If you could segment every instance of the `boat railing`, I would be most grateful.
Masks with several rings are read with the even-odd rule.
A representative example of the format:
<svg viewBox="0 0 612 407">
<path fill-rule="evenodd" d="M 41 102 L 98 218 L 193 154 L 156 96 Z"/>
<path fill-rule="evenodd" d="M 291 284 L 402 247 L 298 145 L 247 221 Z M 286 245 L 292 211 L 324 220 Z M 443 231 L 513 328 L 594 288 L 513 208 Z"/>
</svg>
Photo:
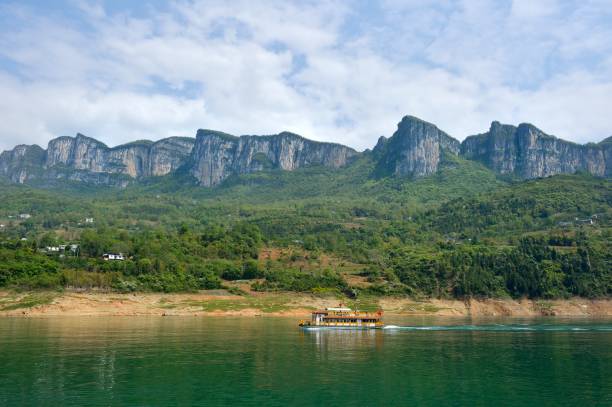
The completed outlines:
<svg viewBox="0 0 612 407">
<path fill-rule="evenodd" d="M 330 316 L 358 317 L 381 317 L 383 313 L 380 311 L 373 312 L 361 311 L 330 311 L 325 310 L 321 311 L 316 311 L 312 314 L 324 314 Z"/>
</svg>

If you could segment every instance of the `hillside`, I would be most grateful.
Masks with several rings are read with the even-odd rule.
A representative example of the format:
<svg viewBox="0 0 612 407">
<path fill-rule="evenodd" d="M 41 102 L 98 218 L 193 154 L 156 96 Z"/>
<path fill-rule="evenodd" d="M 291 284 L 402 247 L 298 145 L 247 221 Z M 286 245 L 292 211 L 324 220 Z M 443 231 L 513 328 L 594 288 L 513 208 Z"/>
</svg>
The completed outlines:
<svg viewBox="0 0 612 407">
<path fill-rule="evenodd" d="M 288 132 L 267 136 L 235 136 L 213 130 L 199 130 L 195 139 L 171 138 L 153 142 L 143 140 L 112 148 L 83 135 L 53 139 L 46 150 L 36 146 L 20 146 L 0 156 L 0 241 L 0 287 L 33 288 L 68 287 L 122 291 L 189 291 L 225 288 L 237 295 L 247 291 L 296 291 L 331 297 L 407 296 L 418 298 L 528 297 L 532 298 L 607 297 L 612 293 L 611 225 L 612 201 L 607 142 L 582 146 L 557 139 L 526 123 L 516 127 L 493 122 L 489 132 L 467 138 L 462 144 L 434 125 L 407 115 L 390 138 L 381 137 L 374 149 L 360 152 L 339 144 L 316 142 Z"/>
<path fill-rule="evenodd" d="M 64 180 L 44 189 L 26 185 L 0 184 L 0 286 L 28 288 L 72 287 L 110 289 L 120 291 L 187 291 L 225 287 L 238 294 L 245 284 L 254 291 L 296 291 L 335 296 L 362 297 L 386 295 L 445 298 L 498 297 L 564 298 L 569 296 L 606 297 L 612 293 L 611 225 L 612 191 L 610 181 L 583 173 L 523 181 L 497 175 L 480 163 L 443 153 L 436 173 L 421 177 L 396 177 L 377 174 L 377 152 L 366 152 L 340 168 L 314 166 L 288 171 L 273 169 L 232 176 L 215 189 L 196 186 L 187 172 L 144 180 L 121 189 Z M 124 253 L 125 261 L 103 261 L 104 253 Z M 64 244 L 78 244 L 78 251 L 51 251 Z M 32 215 L 21 220 L 20 214 Z"/>
</svg>

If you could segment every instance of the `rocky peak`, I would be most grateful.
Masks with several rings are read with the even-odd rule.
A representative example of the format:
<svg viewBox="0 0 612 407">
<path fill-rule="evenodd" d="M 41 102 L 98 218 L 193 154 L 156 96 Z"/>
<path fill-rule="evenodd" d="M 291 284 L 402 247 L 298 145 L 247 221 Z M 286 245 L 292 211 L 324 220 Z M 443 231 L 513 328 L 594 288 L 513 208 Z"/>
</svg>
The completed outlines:
<svg viewBox="0 0 612 407">
<path fill-rule="evenodd" d="M 357 154 L 353 149 L 337 144 L 316 142 L 290 132 L 283 132 L 275 135 L 265 136 L 255 136 L 247 135 L 238 137 L 217 131 L 205 130 L 198 130 L 192 156 L 193 165 L 191 173 L 203 186 L 212 186 L 217 185 L 232 174 L 243 174 L 261 171 L 265 169 L 280 169 L 290 171 L 306 166 L 319 165 L 335 168 L 345 165 L 350 157 Z"/>
<path fill-rule="evenodd" d="M 516 164 L 514 157 L 518 154 L 515 134 L 516 130 L 516 126 L 504 125 L 497 121 L 493 121 L 488 132 L 466 138 L 461 145 L 461 155 L 465 158 L 472 160 L 480 161 L 492 169 L 501 174 L 508 174 L 514 171 Z"/>
<path fill-rule="evenodd" d="M 459 142 L 432 124 L 412 116 L 405 116 L 398 125 L 397 131 L 388 139 L 380 138 L 375 148 L 376 152 L 381 155 L 378 167 L 379 172 L 392 174 L 398 176 L 409 176 L 420 177 L 435 173 L 437 171 L 444 154 L 458 154 L 460 147 Z"/>
<path fill-rule="evenodd" d="M 378 156 L 378 155 L 382 154 L 385 148 L 388 138 L 384 136 L 380 136 L 378 139 L 376 144 L 372 150 L 374 154 Z"/>
<path fill-rule="evenodd" d="M 79 133 L 74 137 L 60 137 L 49 141 L 47 151 L 37 146 L 37 164 L 39 171 L 32 171 L 31 165 L 26 176 L 21 175 L 20 179 L 39 178 L 67 178 L 72 180 L 99 183 L 114 183 L 113 175 L 135 178 L 166 175 L 185 164 L 189 157 L 194 143 L 193 139 L 176 137 L 161 140 L 155 143 L 147 140 L 138 141 L 110 148 L 103 143 Z M 23 146 L 19 146 L 10 152 L 3 153 L 1 173 L 8 176 L 9 161 L 24 161 Z M 125 185 L 125 180 L 118 184 Z"/>
<path fill-rule="evenodd" d="M 45 150 L 37 145 L 18 145 L 13 150 L 5 151 L 0 154 L 0 174 L 8 178 L 13 182 L 18 183 L 23 183 L 35 174 L 38 175 L 42 168 L 45 158 Z"/>
<path fill-rule="evenodd" d="M 264 136 L 245 135 L 238 137 L 218 131 L 201 129 L 197 131 L 196 139 L 175 137 L 154 142 L 141 140 L 111 148 L 103 143 L 79 133 L 74 137 L 61 137 L 51 140 L 46 151 L 39 147 L 21 145 L 0 154 L 0 174 L 15 182 L 24 182 L 31 179 L 67 179 L 92 183 L 125 186 L 135 179 L 172 174 L 182 167 L 192 175 L 204 186 L 216 186 L 229 176 L 274 169 L 290 171 L 307 166 L 322 166 L 333 168 L 344 166 L 359 153 L 348 147 L 337 144 L 312 141 L 290 132 Z M 389 138 L 380 137 L 370 156 L 377 162 L 376 171 L 378 175 L 423 177 L 435 173 L 446 155 L 461 154 L 462 158 L 478 161 L 500 174 L 509 174 L 521 178 L 531 178 L 584 171 L 600 176 L 612 176 L 612 136 L 597 144 L 580 145 L 562 140 L 547 134 L 531 124 L 525 123 L 515 126 L 493 121 L 487 132 L 467 137 L 462 144 L 434 125 L 413 116 L 405 116 L 398 124 L 396 132 Z"/>
<path fill-rule="evenodd" d="M 530 123 L 522 123 L 517 127 L 493 122 L 488 132 L 466 138 L 461 147 L 461 153 L 465 158 L 479 161 L 500 174 L 512 174 L 526 179 L 542 177 L 565 173 L 570 174 L 580 170 L 587 171 L 595 175 L 604 175 L 606 171 L 606 160 L 603 149 L 597 145 L 580 145 L 559 139 L 545 133 Z"/>
</svg>

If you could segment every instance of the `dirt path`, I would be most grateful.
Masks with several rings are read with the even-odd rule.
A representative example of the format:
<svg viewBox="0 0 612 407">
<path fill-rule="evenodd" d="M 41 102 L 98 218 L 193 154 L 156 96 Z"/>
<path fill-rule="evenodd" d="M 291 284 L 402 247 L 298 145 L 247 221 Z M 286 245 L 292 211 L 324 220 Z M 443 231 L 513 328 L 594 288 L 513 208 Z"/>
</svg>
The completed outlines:
<svg viewBox="0 0 612 407">
<path fill-rule="evenodd" d="M 333 298 L 321 298 L 313 295 L 292 293 L 253 293 L 245 296 L 231 295 L 223 291 L 177 294 L 144 293 L 124 294 L 115 293 L 39 292 L 18 293 L 7 291 L 0 291 L 0 316 L 36 317 L 53 316 L 117 316 L 140 315 L 215 315 L 258 316 L 262 315 L 307 317 L 312 309 L 337 306 L 340 300 Z M 568 316 L 612 316 L 612 299 L 596 300 L 577 298 L 565 300 L 500 300 L 496 299 L 463 301 L 453 300 L 436 300 L 417 301 L 406 298 L 384 298 L 370 298 L 358 301 L 349 301 L 347 305 L 364 310 L 382 309 L 385 313 L 395 315 L 477 316 L 540 316 L 545 315 Z"/>
</svg>

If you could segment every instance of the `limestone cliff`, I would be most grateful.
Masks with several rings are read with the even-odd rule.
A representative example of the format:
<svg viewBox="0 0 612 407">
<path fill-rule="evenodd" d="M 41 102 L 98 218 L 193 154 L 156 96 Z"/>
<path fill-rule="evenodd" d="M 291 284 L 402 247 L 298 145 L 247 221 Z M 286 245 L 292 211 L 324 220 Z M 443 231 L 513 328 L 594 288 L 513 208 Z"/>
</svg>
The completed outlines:
<svg viewBox="0 0 612 407">
<path fill-rule="evenodd" d="M 432 124 L 411 116 L 405 116 L 399 124 L 396 132 L 388 139 L 381 137 L 373 151 L 378 160 L 378 172 L 382 174 L 390 174 L 398 176 L 406 176 L 421 177 L 436 173 L 444 154 L 458 154 L 460 147 L 460 143 Z"/>
<path fill-rule="evenodd" d="M 15 183 L 25 183 L 29 178 L 40 176 L 45 158 L 45 150 L 37 145 L 18 145 L 13 150 L 5 151 L 0 154 L 0 175 L 3 175 Z"/>
<path fill-rule="evenodd" d="M 546 134 L 531 124 L 521 124 L 517 127 L 493 122 L 488 132 L 466 138 L 461 146 L 461 154 L 464 158 L 479 161 L 500 174 L 512 174 L 524 179 L 546 177 L 558 174 L 571 174 L 577 171 L 586 171 L 594 175 L 603 176 L 607 174 L 604 146 L 593 144 L 581 145 L 559 139 Z"/>
<path fill-rule="evenodd" d="M 599 143 L 599 145 L 602 149 L 604 154 L 604 158 L 606 163 L 606 168 L 605 177 L 612 177 L 612 135 Z"/>
<path fill-rule="evenodd" d="M 310 166 L 336 168 L 344 166 L 361 153 L 343 145 L 312 141 L 288 132 L 267 136 L 234 136 L 213 130 L 199 130 L 195 138 L 168 138 L 156 142 L 138 141 L 111 148 L 103 143 L 80 134 L 75 137 L 60 137 L 50 141 L 47 151 L 38 146 L 21 145 L 0 154 L 0 174 L 16 184 L 36 180 L 67 180 L 98 184 L 123 186 L 142 178 L 176 173 L 179 168 L 192 175 L 200 185 L 209 187 L 218 185 L 230 176 L 277 169 L 289 171 Z M 517 127 L 493 122 L 488 132 L 466 138 L 462 144 L 432 124 L 411 116 L 404 116 L 391 138 L 381 137 L 371 153 L 378 176 L 423 177 L 436 173 L 446 157 L 460 156 L 466 159 L 478 161 L 497 173 L 525 179 L 587 171 L 595 176 L 612 176 L 612 137 L 597 144 L 580 145 L 548 135 L 530 124 L 522 124 Z"/>
<path fill-rule="evenodd" d="M 105 144 L 79 134 L 75 138 L 67 137 L 60 137 L 49 142 L 45 166 L 50 169 L 59 166 L 67 169 L 97 173 L 120 174 L 135 178 L 166 175 L 185 163 L 193 148 L 194 140 L 186 138 L 168 138 L 154 143 L 149 141 L 138 141 L 112 148 L 108 148 Z"/>
<path fill-rule="evenodd" d="M 354 149 L 337 144 L 311 141 L 293 133 L 285 132 L 270 136 L 245 136 L 237 137 L 227 134 L 210 130 L 198 130 L 192 156 L 193 166 L 190 173 L 204 186 L 215 186 L 232 174 L 244 174 L 269 169 L 280 169 L 290 171 L 303 167 L 318 165 L 335 168 L 345 165 L 350 158 L 358 153 Z"/>
<path fill-rule="evenodd" d="M 195 139 L 173 137 L 156 142 L 146 141 L 138 141 L 112 148 L 92 138 L 77 133 L 77 137 L 61 137 L 51 140 L 46 151 L 37 146 L 18 146 L 12 150 L 3 152 L 0 156 L 0 175 L 4 175 L 14 182 L 21 183 L 35 179 L 64 179 L 99 184 L 119 185 L 124 186 L 127 182 L 125 178 L 111 176 L 116 175 L 134 179 L 152 176 L 161 176 L 171 173 L 188 161 Z"/>
<path fill-rule="evenodd" d="M 106 145 L 94 139 L 85 136 L 81 134 L 77 134 L 75 138 L 69 137 L 62 137 L 49 141 L 45 166 L 49 168 L 60 165 L 75 170 L 82 170 L 94 172 L 104 172 L 106 161 L 106 155 L 109 149 Z"/>
<path fill-rule="evenodd" d="M 161 176 L 169 174 L 175 171 L 186 163 L 192 152 L 195 141 L 193 138 L 179 137 L 173 137 L 164 139 L 152 144 L 150 150 L 148 166 L 148 176 Z"/>
</svg>

